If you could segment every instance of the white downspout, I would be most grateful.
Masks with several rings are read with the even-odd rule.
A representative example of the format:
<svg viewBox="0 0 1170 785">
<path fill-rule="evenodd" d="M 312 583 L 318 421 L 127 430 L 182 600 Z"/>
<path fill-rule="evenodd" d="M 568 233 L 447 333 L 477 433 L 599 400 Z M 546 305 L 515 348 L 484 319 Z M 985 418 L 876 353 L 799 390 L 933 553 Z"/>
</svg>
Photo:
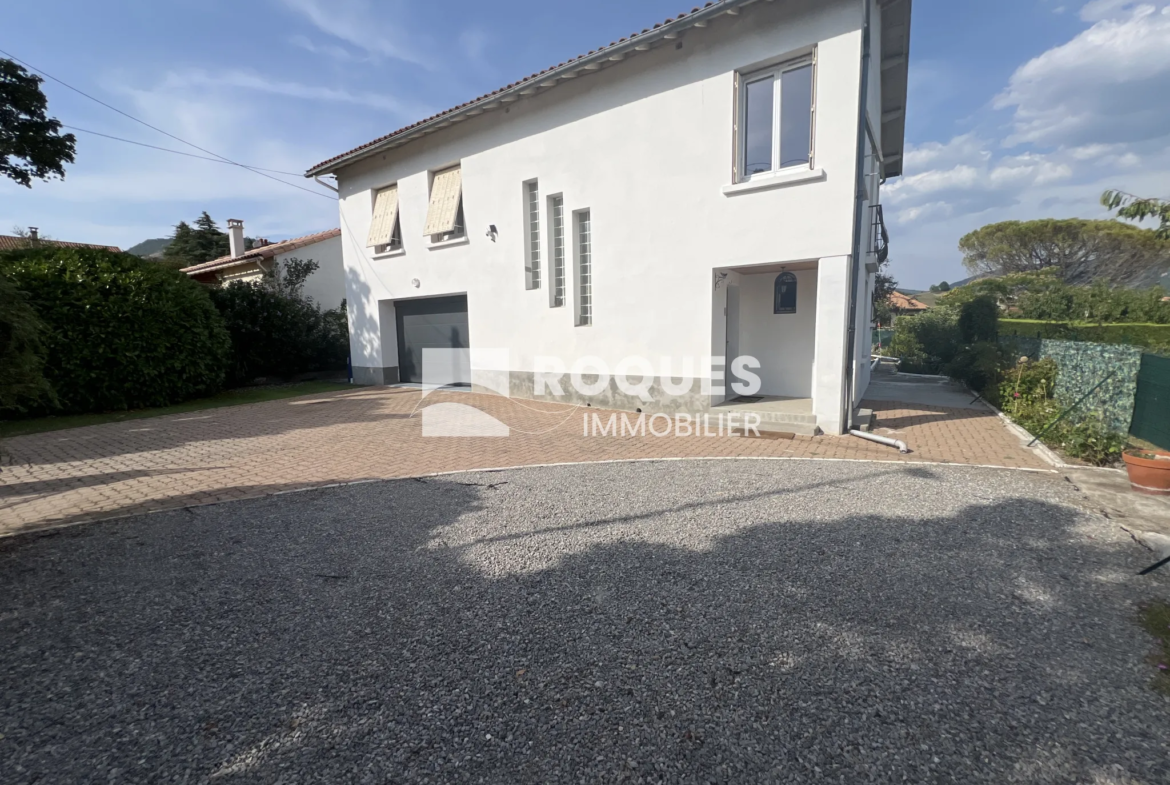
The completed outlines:
<svg viewBox="0 0 1170 785">
<path fill-rule="evenodd" d="M 904 441 L 889 438 L 857 430 L 849 430 L 851 435 L 888 446 L 897 448 L 901 454 L 906 454 L 911 452 Z"/>
</svg>

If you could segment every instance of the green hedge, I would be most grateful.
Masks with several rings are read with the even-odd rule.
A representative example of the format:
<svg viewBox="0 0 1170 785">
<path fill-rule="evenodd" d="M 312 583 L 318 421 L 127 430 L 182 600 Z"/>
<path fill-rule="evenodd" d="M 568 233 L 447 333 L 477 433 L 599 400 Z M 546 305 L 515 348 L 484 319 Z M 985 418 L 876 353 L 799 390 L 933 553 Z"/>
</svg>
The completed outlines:
<svg viewBox="0 0 1170 785">
<path fill-rule="evenodd" d="M 1170 353 L 1170 324 L 1135 324 L 1131 323 L 1109 324 L 1094 324 L 1016 319 L 999 319 L 1000 334 L 1004 336 L 1014 335 L 1022 337 L 1128 345 L 1148 348 L 1160 353 Z"/>
<path fill-rule="evenodd" d="M 231 340 L 205 289 L 181 273 L 131 255 L 94 248 L 41 247 L 8 252 L 0 257 L 0 269 L 24 292 L 43 324 L 47 353 L 44 373 L 57 395 L 57 405 L 45 411 L 79 413 L 163 406 L 214 393 L 223 387 Z"/>
<path fill-rule="evenodd" d="M 224 320 L 231 337 L 232 349 L 228 380 L 231 385 L 246 385 L 262 377 L 291 377 L 310 372 L 341 370 L 346 368 L 349 348 L 348 329 L 344 308 L 323 311 L 316 304 L 279 292 L 268 286 L 239 282 L 210 292 L 212 301 Z"/>
</svg>

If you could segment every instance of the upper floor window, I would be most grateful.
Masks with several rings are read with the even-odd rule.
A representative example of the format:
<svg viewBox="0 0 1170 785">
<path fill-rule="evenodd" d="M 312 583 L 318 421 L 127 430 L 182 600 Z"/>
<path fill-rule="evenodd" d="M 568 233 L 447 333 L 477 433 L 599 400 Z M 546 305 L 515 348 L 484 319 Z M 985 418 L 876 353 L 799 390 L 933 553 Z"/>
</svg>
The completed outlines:
<svg viewBox="0 0 1170 785">
<path fill-rule="evenodd" d="M 457 166 L 452 168 L 435 173 L 432 180 L 430 198 L 424 234 L 431 237 L 432 242 L 440 242 L 465 237 L 463 213 L 461 168 Z"/>
<path fill-rule="evenodd" d="M 812 163 L 814 116 L 814 63 L 810 57 L 741 76 L 739 119 L 739 158 L 737 165 L 740 180 L 747 180 L 755 176 L 795 167 L 810 167 Z"/>
<path fill-rule="evenodd" d="M 774 284 L 774 314 L 795 314 L 797 310 L 797 280 L 795 275 L 789 272 L 785 272 L 778 275 Z"/>
<path fill-rule="evenodd" d="M 373 211 L 366 247 L 373 248 L 375 253 L 386 253 L 401 249 L 402 245 L 399 217 L 399 200 L 397 186 L 395 185 L 375 191 Z"/>
</svg>

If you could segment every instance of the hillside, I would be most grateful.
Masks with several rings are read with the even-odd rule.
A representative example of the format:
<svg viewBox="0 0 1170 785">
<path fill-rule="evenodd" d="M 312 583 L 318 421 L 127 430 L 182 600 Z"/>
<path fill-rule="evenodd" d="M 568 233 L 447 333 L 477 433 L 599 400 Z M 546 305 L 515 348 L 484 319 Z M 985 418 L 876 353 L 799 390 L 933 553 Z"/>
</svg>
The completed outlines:
<svg viewBox="0 0 1170 785">
<path fill-rule="evenodd" d="M 157 238 L 145 240 L 126 250 L 125 252 L 142 257 L 149 257 L 156 254 L 160 254 L 167 246 L 171 242 L 170 238 Z"/>
</svg>

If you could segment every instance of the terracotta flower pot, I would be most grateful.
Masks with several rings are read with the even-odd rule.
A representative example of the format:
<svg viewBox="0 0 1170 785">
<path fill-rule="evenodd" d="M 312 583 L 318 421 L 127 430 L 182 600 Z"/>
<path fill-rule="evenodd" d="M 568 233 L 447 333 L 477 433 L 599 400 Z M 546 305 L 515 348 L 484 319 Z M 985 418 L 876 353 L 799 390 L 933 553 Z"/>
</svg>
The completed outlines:
<svg viewBox="0 0 1170 785">
<path fill-rule="evenodd" d="M 1136 492 L 1149 495 L 1170 496 L 1170 452 L 1141 450 L 1135 455 L 1126 450 L 1122 456 L 1126 466 L 1132 489 Z"/>
</svg>

